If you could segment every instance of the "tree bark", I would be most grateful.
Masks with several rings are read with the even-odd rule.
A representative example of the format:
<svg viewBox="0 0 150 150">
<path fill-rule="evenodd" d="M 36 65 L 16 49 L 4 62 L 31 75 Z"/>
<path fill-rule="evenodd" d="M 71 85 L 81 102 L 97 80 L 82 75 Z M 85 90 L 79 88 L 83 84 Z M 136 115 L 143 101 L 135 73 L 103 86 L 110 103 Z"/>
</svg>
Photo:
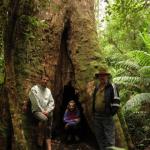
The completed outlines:
<svg viewBox="0 0 150 150">
<path fill-rule="evenodd" d="M 28 100 L 28 93 L 30 89 L 34 84 L 38 83 L 41 72 L 44 72 L 49 75 L 50 79 L 49 87 L 52 91 L 56 104 L 54 121 L 56 126 L 58 125 L 60 120 L 59 115 L 62 99 L 63 87 L 70 79 L 74 81 L 75 88 L 79 90 L 80 96 L 80 102 L 83 103 L 84 112 L 89 124 L 93 124 L 90 122 L 91 114 L 91 99 L 87 96 L 86 89 L 87 83 L 92 80 L 97 69 L 94 64 L 99 60 L 99 64 L 104 63 L 102 57 L 97 55 L 100 51 L 99 44 L 97 39 L 96 26 L 94 14 L 94 0 L 49 0 L 12 0 L 9 4 L 7 24 L 5 30 L 5 36 L 4 40 L 5 44 L 5 48 L 4 52 L 5 58 L 5 67 L 6 77 L 5 86 L 11 121 L 13 130 L 12 131 L 12 150 L 20 150 L 35 149 L 33 142 L 32 134 L 34 135 L 31 124 L 25 114 L 23 113 L 22 108 L 23 103 Z"/>
<path fill-rule="evenodd" d="M 124 117 L 121 110 L 120 110 L 118 114 L 118 115 L 120 119 L 122 129 L 125 136 L 125 140 L 123 141 L 126 141 L 127 145 L 129 150 L 134 150 L 135 148 L 134 144 L 133 143 L 130 135 L 128 131 L 128 127 Z"/>
</svg>

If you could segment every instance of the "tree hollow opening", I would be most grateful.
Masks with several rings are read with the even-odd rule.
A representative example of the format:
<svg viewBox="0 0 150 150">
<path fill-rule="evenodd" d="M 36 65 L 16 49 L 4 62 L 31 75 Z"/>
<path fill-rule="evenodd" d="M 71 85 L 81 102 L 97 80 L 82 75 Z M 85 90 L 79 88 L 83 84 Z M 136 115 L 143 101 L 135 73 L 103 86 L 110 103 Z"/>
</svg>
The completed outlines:
<svg viewBox="0 0 150 150">
<path fill-rule="evenodd" d="M 65 25 L 64 28 L 64 30 L 61 37 L 60 50 L 59 60 L 57 68 L 56 77 L 55 97 L 56 101 L 55 116 L 54 116 L 56 128 L 54 131 L 55 132 L 54 136 L 54 138 L 56 134 L 56 137 L 62 135 L 64 126 L 63 120 L 63 116 L 67 106 L 68 102 L 73 99 L 74 101 L 75 99 L 76 104 L 80 111 L 81 115 L 81 132 L 80 132 L 82 139 L 84 139 L 88 141 L 94 141 L 91 139 L 95 139 L 90 129 L 83 113 L 83 109 L 80 102 L 79 90 L 78 92 L 75 86 L 75 72 L 72 58 L 71 57 L 71 50 L 69 45 L 71 34 L 71 28 L 70 21 L 68 20 Z"/>
</svg>

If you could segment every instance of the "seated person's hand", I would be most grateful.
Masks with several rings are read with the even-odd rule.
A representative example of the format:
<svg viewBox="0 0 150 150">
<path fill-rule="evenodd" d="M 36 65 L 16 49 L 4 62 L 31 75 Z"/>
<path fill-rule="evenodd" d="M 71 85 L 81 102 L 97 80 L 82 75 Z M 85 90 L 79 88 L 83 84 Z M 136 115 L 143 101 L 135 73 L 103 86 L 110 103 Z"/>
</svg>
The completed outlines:
<svg viewBox="0 0 150 150">
<path fill-rule="evenodd" d="M 75 122 L 79 123 L 80 122 L 80 118 L 78 118 L 74 119 Z"/>
<path fill-rule="evenodd" d="M 67 129 L 69 125 L 67 123 L 65 126 L 65 129 Z"/>
</svg>

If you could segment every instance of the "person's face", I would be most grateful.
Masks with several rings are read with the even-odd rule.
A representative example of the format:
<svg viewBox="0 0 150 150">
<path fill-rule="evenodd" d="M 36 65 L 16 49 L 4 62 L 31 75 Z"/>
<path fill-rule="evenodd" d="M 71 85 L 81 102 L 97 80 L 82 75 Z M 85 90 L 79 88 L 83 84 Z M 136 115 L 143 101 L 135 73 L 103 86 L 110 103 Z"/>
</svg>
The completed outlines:
<svg viewBox="0 0 150 150">
<path fill-rule="evenodd" d="M 41 80 L 41 86 L 46 87 L 47 87 L 47 84 L 49 80 L 49 78 L 45 76 L 43 76 Z"/>
<path fill-rule="evenodd" d="M 69 103 L 69 110 L 72 111 L 75 109 L 75 103 Z"/>
<path fill-rule="evenodd" d="M 99 80 L 101 84 L 106 84 L 108 80 L 108 75 L 106 74 L 102 74 L 104 75 L 99 75 Z"/>
</svg>

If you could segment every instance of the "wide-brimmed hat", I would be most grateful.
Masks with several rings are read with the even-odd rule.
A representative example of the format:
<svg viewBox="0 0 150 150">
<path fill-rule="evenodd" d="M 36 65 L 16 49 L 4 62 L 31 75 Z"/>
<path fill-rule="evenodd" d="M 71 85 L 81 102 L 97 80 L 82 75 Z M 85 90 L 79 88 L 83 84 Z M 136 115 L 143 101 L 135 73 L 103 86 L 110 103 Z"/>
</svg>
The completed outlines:
<svg viewBox="0 0 150 150">
<path fill-rule="evenodd" d="M 107 75 L 111 75 L 110 74 L 107 68 L 99 68 L 99 72 L 95 73 L 95 77 Z"/>
</svg>

